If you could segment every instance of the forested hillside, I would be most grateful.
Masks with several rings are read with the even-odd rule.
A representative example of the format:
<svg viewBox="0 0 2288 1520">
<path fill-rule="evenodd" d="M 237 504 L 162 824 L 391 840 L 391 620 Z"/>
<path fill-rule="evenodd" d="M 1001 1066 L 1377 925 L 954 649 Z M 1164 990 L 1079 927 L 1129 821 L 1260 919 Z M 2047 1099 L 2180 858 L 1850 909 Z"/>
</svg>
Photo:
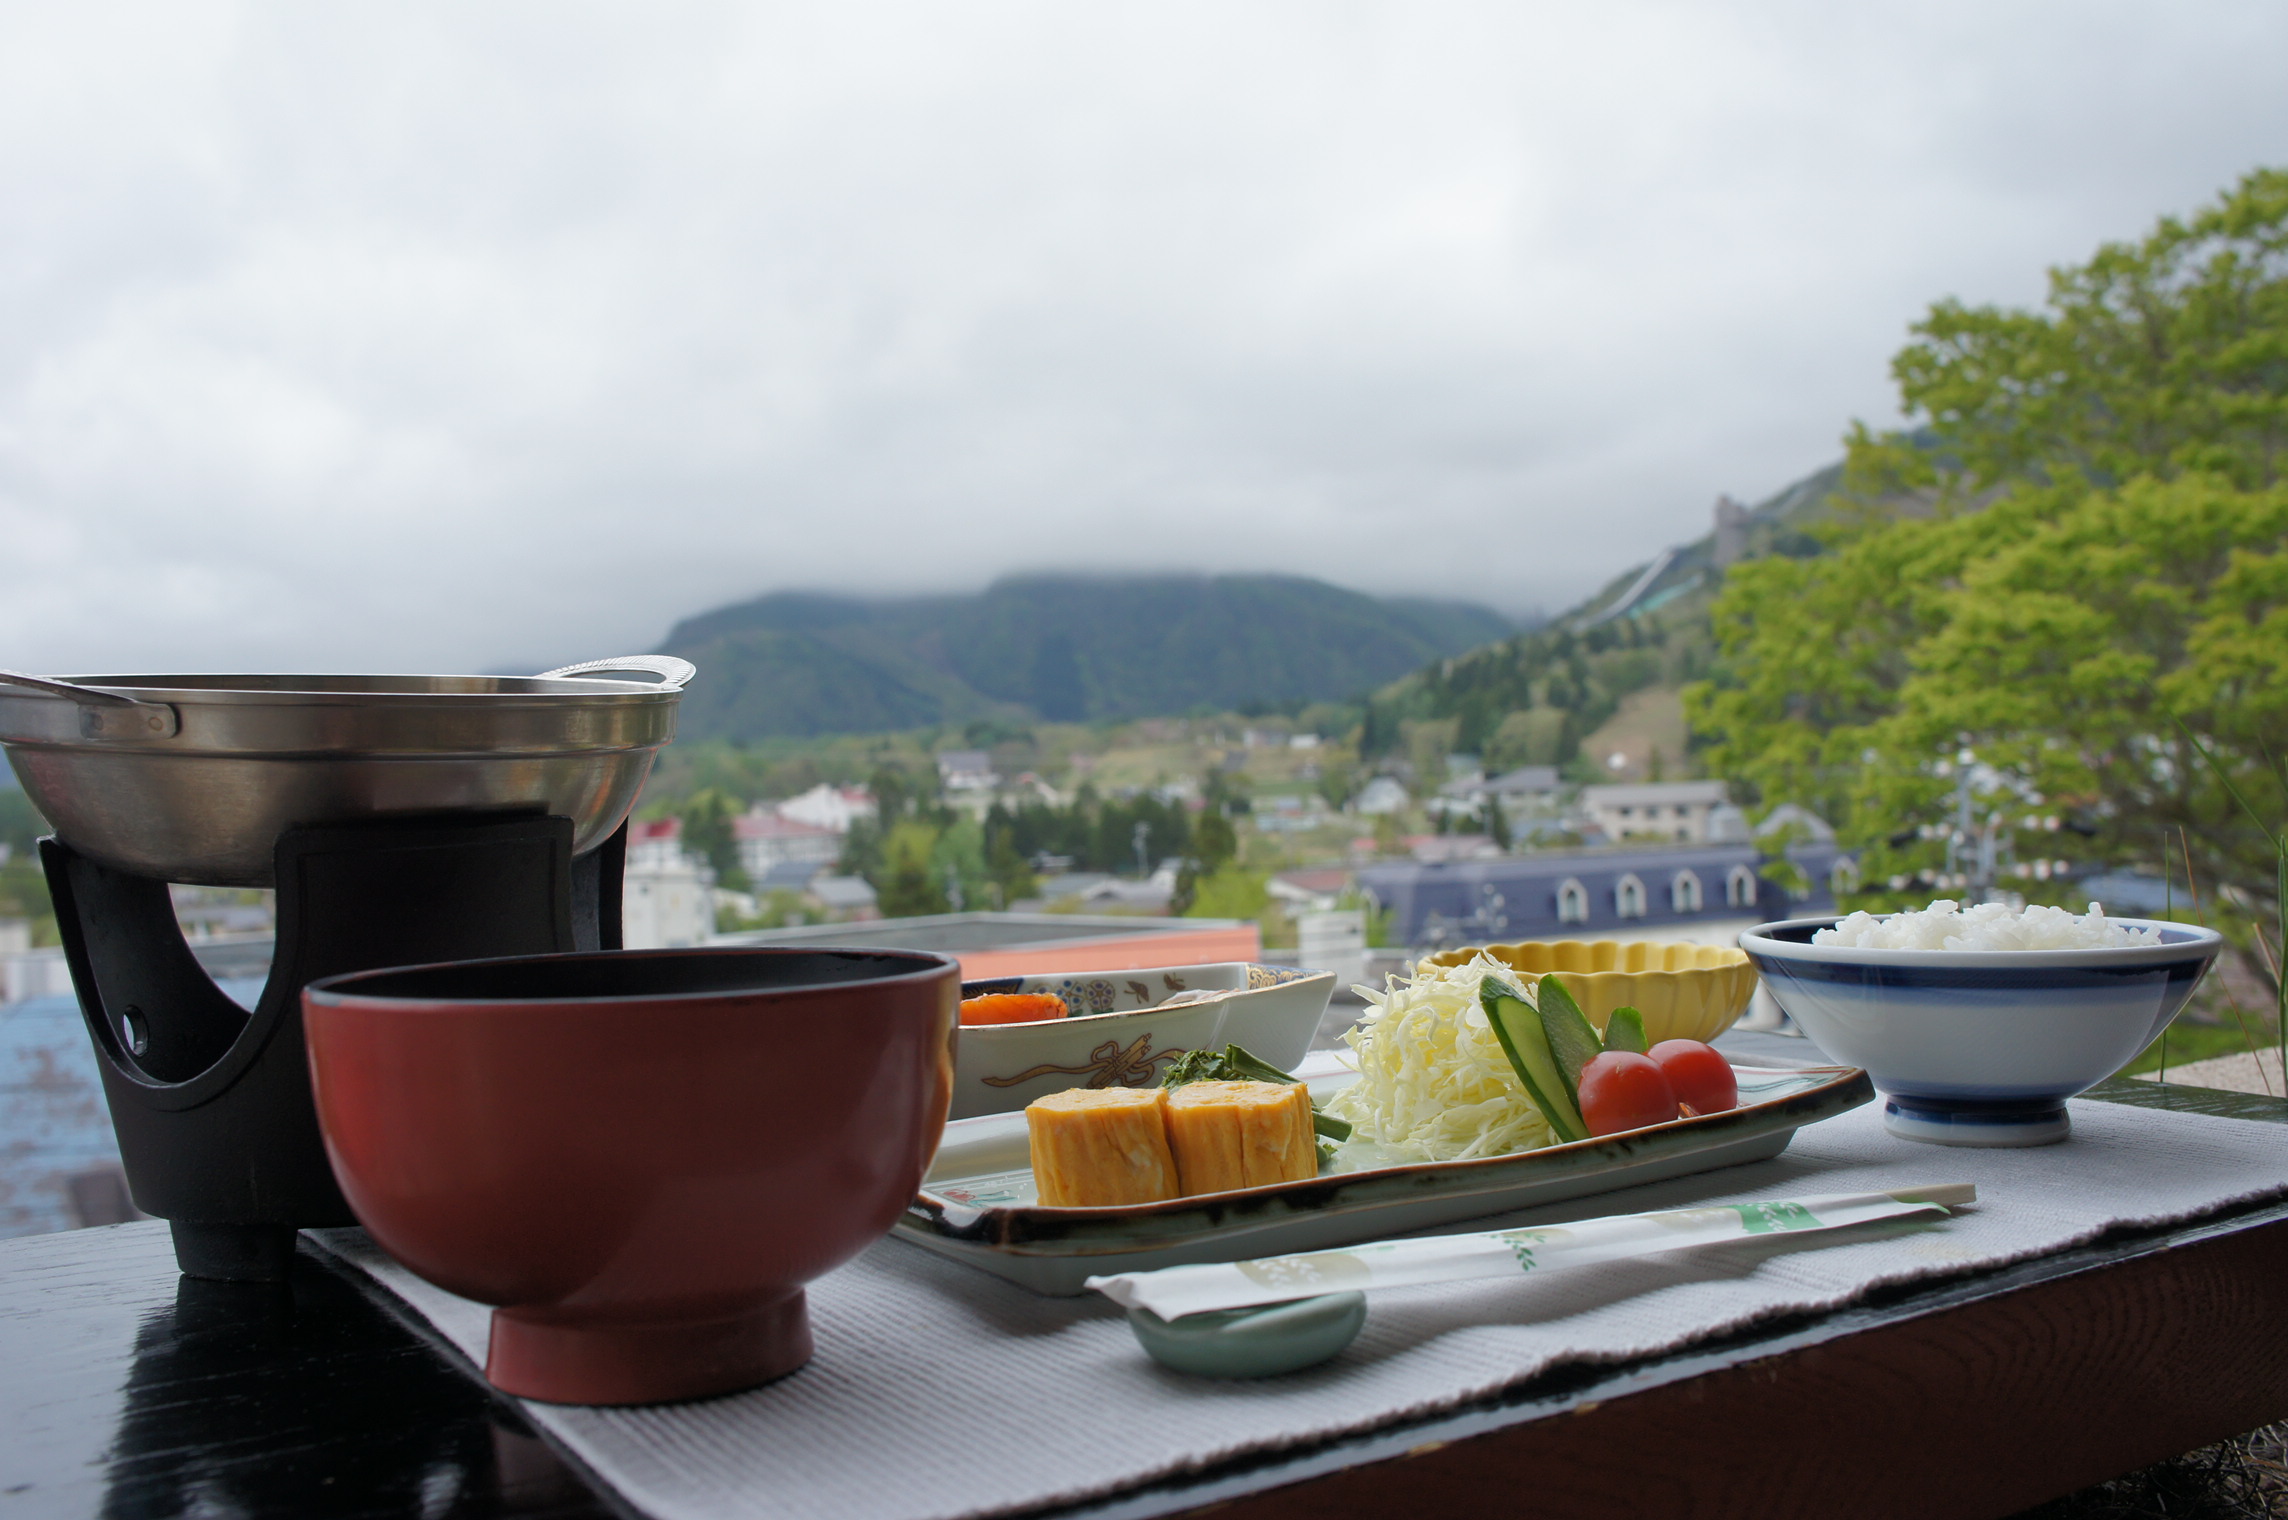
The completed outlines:
<svg viewBox="0 0 2288 1520">
<path fill-rule="evenodd" d="M 1076 721 L 1270 707 L 1357 696 L 1425 664 L 1510 635 L 1517 624 L 1482 606 L 1425 599 L 1379 599 L 1314 580 L 1274 574 L 1008 577 L 978 595 L 873 600 L 808 593 L 781 593 L 688 619 L 671 633 L 662 650 L 692 660 L 702 672 L 684 701 L 681 730 L 688 739 L 749 739 L 893 730 L 988 719 Z"/>
</svg>

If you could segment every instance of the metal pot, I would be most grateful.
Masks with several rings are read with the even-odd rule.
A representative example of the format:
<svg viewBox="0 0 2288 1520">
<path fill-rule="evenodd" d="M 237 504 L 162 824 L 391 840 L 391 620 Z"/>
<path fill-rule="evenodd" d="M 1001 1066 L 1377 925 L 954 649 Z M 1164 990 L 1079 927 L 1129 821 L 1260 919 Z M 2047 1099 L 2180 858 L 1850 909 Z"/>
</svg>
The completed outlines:
<svg viewBox="0 0 2288 1520">
<path fill-rule="evenodd" d="M 696 670 L 681 659 L 647 656 L 585 662 L 533 677 L 288 675 L 108 675 L 49 678 L 0 673 L 0 741 L 27 794 L 65 842 L 106 866 L 165 881 L 232 886 L 271 886 L 274 841 L 288 826 L 345 822 L 378 815 L 473 810 L 539 810 L 573 819 L 575 855 L 601 844 L 626 819 L 657 751 L 673 737 L 680 692 Z M 647 672 L 658 684 L 593 678 L 604 671 Z"/>
</svg>

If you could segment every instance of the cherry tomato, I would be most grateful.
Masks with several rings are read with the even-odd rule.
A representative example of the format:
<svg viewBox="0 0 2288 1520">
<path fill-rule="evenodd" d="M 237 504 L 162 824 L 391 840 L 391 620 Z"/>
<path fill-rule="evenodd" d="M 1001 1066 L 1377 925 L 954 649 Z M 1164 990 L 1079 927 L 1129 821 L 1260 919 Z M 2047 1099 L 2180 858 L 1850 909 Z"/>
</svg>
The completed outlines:
<svg viewBox="0 0 2288 1520">
<path fill-rule="evenodd" d="M 1673 1120 L 1679 1116 L 1676 1095 L 1662 1069 L 1645 1054 L 1607 1051 L 1594 1057 L 1583 1067 L 1577 1085 L 1582 1117 L 1591 1136 L 1602 1136 Z"/>
<path fill-rule="evenodd" d="M 1662 1069 L 1681 1104 L 1693 1115 L 1729 1110 L 1737 1106 L 1738 1092 L 1735 1075 L 1723 1056 L 1704 1042 L 1676 1038 L 1653 1045 L 1648 1057 Z"/>
</svg>

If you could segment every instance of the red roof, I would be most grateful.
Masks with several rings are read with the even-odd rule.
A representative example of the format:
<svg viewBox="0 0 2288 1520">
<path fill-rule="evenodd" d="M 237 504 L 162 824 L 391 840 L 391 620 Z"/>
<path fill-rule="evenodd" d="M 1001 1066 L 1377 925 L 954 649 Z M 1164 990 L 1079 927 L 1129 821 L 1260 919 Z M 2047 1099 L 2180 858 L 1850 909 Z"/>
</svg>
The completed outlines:
<svg viewBox="0 0 2288 1520">
<path fill-rule="evenodd" d="M 1299 890 L 1322 894 L 1338 893 L 1352 884 L 1352 873 L 1348 867 L 1335 866 L 1294 869 L 1277 873 L 1277 879 Z"/>
</svg>

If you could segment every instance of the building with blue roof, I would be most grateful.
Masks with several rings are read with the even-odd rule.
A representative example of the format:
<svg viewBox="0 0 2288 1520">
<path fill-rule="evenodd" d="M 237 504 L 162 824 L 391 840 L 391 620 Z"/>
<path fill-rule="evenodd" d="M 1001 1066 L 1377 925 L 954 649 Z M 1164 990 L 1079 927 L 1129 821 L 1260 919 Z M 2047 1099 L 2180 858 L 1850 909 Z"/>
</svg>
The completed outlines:
<svg viewBox="0 0 2288 1520">
<path fill-rule="evenodd" d="M 1642 930 L 1706 922 L 1780 919 L 1835 911 L 1835 893 L 1856 885 L 1856 863 L 1830 841 L 1812 840 L 1791 847 L 1787 857 L 1804 876 L 1802 890 L 1791 892 L 1749 844 L 1686 845 L 1669 848 L 1551 851 L 1491 860 L 1386 863 L 1359 868 L 1357 884 L 1376 907 L 1392 913 L 1391 934 L 1398 942 L 1424 949 L 1462 943 L 1571 938 L 1610 938 Z"/>
</svg>

